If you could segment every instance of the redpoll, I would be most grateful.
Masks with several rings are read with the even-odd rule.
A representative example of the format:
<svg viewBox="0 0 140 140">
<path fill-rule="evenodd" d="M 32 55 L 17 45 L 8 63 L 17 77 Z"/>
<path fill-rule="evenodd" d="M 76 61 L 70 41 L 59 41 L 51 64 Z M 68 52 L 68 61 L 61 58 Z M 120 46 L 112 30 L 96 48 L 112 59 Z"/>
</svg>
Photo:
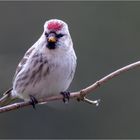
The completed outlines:
<svg viewBox="0 0 140 140">
<path fill-rule="evenodd" d="M 76 56 L 73 47 L 73 43 L 66 23 L 60 20 L 55 19 L 51 19 L 44 24 L 44 29 L 43 33 L 36 43 L 26 52 L 23 58 L 19 64 L 16 71 L 13 82 L 13 87 L 5 93 L 3 97 L 0 100 L 0 104 L 4 104 L 16 98 L 24 99 L 26 101 L 31 101 L 34 107 L 34 105 L 38 99 L 43 99 L 43 98 L 64 93 L 68 88 L 74 76 L 76 65 Z M 67 98 L 68 94 L 66 94 Z"/>
</svg>

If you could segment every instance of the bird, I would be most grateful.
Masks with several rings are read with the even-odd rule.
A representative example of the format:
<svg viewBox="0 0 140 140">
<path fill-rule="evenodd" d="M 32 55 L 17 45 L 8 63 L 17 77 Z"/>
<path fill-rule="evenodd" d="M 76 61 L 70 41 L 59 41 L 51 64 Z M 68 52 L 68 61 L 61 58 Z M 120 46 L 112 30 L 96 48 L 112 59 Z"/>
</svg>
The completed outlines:
<svg viewBox="0 0 140 140">
<path fill-rule="evenodd" d="M 12 87 L 6 91 L 3 95 L 0 100 L 0 106 L 4 106 L 8 104 L 12 101 L 18 98 L 18 99 L 22 99 L 25 101 L 29 101 L 32 105 L 34 109 L 36 107 L 35 106 L 38 102 L 39 99 L 42 99 L 47 97 L 54 96 L 61 94 L 64 96 L 63 101 L 65 102 L 67 98 L 69 101 L 70 92 L 67 91 L 73 79 L 75 72 L 77 63 L 77 59 L 74 48 L 73 47 L 73 43 L 69 30 L 67 23 L 59 19 L 50 19 L 45 22 L 43 32 L 39 39 L 33 45 L 33 46 L 29 48 L 19 63 L 16 70 L 12 83 Z"/>
</svg>

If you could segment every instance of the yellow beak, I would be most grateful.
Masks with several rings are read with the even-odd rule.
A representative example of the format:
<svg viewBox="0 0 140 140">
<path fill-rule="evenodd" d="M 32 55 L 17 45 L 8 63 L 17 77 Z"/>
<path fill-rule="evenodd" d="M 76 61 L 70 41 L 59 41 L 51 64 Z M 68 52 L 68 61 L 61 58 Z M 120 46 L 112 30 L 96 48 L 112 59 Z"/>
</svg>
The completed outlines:
<svg viewBox="0 0 140 140">
<path fill-rule="evenodd" d="M 48 42 L 52 43 L 56 43 L 57 39 L 55 38 L 57 37 L 51 36 L 48 38 Z"/>
</svg>

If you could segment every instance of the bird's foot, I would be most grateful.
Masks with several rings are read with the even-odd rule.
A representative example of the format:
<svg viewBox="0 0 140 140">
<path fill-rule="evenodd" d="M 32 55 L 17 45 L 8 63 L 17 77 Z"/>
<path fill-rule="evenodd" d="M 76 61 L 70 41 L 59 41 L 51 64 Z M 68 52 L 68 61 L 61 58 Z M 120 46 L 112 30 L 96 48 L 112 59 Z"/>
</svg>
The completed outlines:
<svg viewBox="0 0 140 140">
<path fill-rule="evenodd" d="M 68 103 L 70 98 L 70 92 L 66 91 L 62 92 L 59 94 L 63 95 L 63 101 L 64 103 Z"/>
<path fill-rule="evenodd" d="M 34 96 L 30 95 L 30 99 L 31 105 L 32 105 L 34 109 L 36 109 L 35 105 L 39 102 L 37 100 Z"/>
</svg>

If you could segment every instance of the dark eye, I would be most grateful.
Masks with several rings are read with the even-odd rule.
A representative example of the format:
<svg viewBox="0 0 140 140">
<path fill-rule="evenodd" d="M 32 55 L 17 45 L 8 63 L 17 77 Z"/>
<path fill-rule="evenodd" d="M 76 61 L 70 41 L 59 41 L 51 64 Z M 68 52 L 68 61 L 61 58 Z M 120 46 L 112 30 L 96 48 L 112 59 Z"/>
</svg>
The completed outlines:
<svg viewBox="0 0 140 140">
<path fill-rule="evenodd" d="M 45 35 L 47 38 L 49 34 L 46 32 L 45 31 Z"/>
<path fill-rule="evenodd" d="M 57 34 L 56 37 L 59 38 L 63 37 L 65 35 L 63 34 Z"/>
</svg>

